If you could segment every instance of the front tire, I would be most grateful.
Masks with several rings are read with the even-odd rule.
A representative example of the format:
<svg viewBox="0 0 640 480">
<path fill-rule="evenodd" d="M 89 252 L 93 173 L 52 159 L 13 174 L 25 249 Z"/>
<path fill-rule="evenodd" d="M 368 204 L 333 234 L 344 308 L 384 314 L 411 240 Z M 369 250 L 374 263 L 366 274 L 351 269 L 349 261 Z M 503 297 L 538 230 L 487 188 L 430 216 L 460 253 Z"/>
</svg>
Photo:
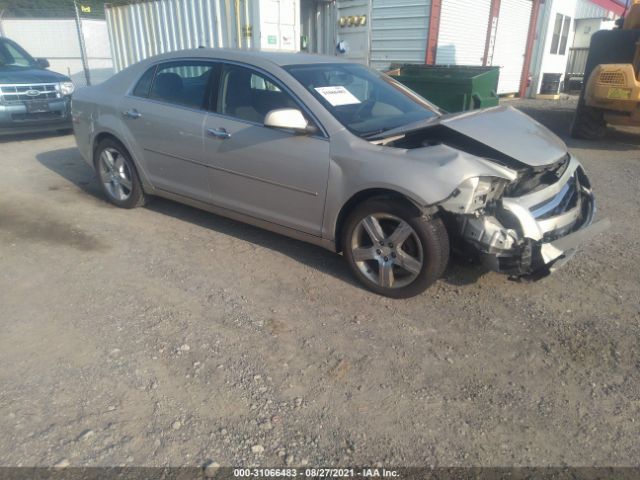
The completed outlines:
<svg viewBox="0 0 640 480">
<path fill-rule="evenodd" d="M 105 139 L 98 144 L 95 153 L 95 167 L 102 190 L 109 201 L 118 207 L 130 209 L 142 206 L 146 203 L 146 198 L 134 164 L 126 148 L 119 142 L 113 139 Z"/>
<path fill-rule="evenodd" d="M 424 216 L 415 208 L 402 202 L 394 200 L 373 199 L 360 204 L 347 218 L 341 239 L 345 258 L 350 268 L 358 280 L 368 289 L 378 294 L 393 298 L 408 298 L 422 293 L 444 273 L 449 259 L 449 239 L 443 223 L 438 217 L 428 218 Z"/>
</svg>

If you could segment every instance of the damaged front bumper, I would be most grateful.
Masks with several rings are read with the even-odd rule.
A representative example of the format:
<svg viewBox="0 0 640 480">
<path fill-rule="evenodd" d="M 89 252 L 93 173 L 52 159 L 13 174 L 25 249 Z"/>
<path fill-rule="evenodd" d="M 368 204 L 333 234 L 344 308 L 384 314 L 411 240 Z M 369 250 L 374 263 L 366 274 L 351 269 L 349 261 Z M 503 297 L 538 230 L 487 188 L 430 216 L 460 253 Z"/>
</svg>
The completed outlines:
<svg viewBox="0 0 640 480">
<path fill-rule="evenodd" d="M 540 277 L 551 273 L 575 254 L 579 246 L 595 235 L 607 229 L 610 223 L 606 220 L 593 224 L 596 207 L 589 181 L 578 160 L 571 158 L 568 165 L 556 183 L 519 197 L 505 197 L 492 208 L 481 215 L 460 217 L 461 238 L 474 246 L 483 262 L 489 269 L 514 276 Z"/>
</svg>

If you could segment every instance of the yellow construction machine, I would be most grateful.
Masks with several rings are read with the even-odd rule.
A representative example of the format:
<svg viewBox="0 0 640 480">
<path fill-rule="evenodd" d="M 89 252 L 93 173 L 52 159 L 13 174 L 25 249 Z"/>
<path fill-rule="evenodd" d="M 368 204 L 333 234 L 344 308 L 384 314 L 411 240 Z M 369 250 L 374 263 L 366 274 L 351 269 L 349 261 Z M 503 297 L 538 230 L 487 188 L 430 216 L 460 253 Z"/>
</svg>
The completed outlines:
<svg viewBox="0 0 640 480">
<path fill-rule="evenodd" d="M 574 138 L 591 139 L 599 139 L 605 135 L 607 124 L 640 126 L 640 0 L 633 0 L 627 9 L 626 13 L 619 23 L 620 28 L 609 31 L 596 32 L 592 38 L 585 73 L 585 86 L 582 90 L 571 133 Z"/>
</svg>

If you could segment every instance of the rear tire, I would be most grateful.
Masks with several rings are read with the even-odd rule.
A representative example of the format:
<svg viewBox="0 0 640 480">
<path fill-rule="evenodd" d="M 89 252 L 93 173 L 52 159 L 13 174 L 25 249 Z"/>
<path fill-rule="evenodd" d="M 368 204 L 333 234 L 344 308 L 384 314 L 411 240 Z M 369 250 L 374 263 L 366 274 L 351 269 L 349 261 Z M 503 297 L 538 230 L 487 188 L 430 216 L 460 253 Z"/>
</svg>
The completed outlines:
<svg viewBox="0 0 640 480">
<path fill-rule="evenodd" d="M 368 289 L 378 294 L 393 298 L 409 298 L 422 293 L 444 273 L 449 259 L 449 240 L 447 232 L 441 220 L 437 217 L 429 218 L 422 215 L 416 208 L 398 200 L 371 199 L 357 206 L 346 220 L 341 241 L 345 259 L 356 278 Z"/>
<path fill-rule="evenodd" d="M 109 201 L 118 207 L 130 209 L 142 206 L 146 203 L 147 198 L 144 192 L 134 163 L 125 147 L 115 139 L 107 138 L 99 143 L 95 151 L 95 168 L 102 190 Z"/>
</svg>

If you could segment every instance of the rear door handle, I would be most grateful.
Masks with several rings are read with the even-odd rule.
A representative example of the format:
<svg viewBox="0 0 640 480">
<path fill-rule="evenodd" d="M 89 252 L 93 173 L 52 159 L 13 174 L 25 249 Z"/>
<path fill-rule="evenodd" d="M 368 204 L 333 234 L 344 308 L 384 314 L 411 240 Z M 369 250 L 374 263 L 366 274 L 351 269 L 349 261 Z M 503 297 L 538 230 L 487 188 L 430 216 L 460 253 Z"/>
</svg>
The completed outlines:
<svg viewBox="0 0 640 480">
<path fill-rule="evenodd" d="M 223 139 L 227 139 L 231 137 L 231 133 L 229 133 L 223 128 L 220 128 L 216 129 L 207 129 L 207 134 L 216 138 Z"/>
<path fill-rule="evenodd" d="M 122 113 L 124 117 L 132 119 L 137 119 L 141 117 L 143 115 L 140 113 L 135 109 L 131 109 L 126 111 L 125 111 Z"/>
</svg>

